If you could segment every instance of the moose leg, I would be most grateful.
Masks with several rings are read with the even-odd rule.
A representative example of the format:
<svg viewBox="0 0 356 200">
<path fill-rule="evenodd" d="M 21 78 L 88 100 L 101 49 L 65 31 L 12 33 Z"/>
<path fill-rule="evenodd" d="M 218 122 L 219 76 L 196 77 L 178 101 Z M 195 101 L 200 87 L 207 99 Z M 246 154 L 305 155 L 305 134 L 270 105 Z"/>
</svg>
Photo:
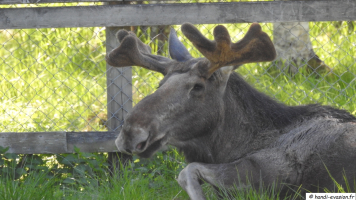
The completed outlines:
<svg viewBox="0 0 356 200">
<path fill-rule="evenodd" d="M 224 164 L 213 164 L 195 163 L 191 163 L 184 168 L 180 173 L 178 177 L 178 182 L 181 187 L 188 193 L 189 197 L 193 200 L 204 200 L 205 198 L 201 185 L 203 181 L 208 183 L 219 188 L 233 188 L 234 184 L 241 183 L 246 183 L 246 173 L 248 169 L 251 170 L 250 166 L 246 163 L 242 163 L 239 167 L 239 172 L 238 172 L 236 164 L 232 163 Z M 240 187 L 244 187 L 247 185 L 237 185 Z M 244 171 L 246 171 L 244 174 L 240 174 Z M 245 170 L 241 168 L 245 168 Z"/>
<path fill-rule="evenodd" d="M 257 188 L 262 184 L 261 181 L 266 185 L 272 184 L 281 177 L 289 183 L 295 184 L 296 176 L 286 163 L 280 162 L 266 162 L 266 160 L 256 160 L 256 156 L 255 158 L 246 158 L 232 163 L 220 164 L 191 163 L 181 171 L 178 178 L 178 182 L 182 188 L 186 191 L 192 200 L 201 200 L 205 199 L 201 186 L 202 181 L 206 182 L 218 188 L 230 189 L 247 187 L 251 185 L 255 188 Z"/>
</svg>

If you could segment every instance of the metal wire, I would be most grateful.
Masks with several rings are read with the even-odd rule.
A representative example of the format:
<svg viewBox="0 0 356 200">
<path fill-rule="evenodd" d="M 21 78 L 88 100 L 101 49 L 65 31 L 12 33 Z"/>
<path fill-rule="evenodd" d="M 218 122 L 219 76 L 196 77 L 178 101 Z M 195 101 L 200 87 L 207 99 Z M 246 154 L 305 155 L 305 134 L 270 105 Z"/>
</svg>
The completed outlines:
<svg viewBox="0 0 356 200">
<path fill-rule="evenodd" d="M 125 70 L 117 78 L 121 81 L 118 86 L 116 82 L 108 83 L 106 78 L 108 73 L 105 60 L 105 27 L 93 27 L 91 28 L 23 29 L 0 30 L 0 64 L 1 68 L 0 93 L 0 126 L 2 132 L 72 131 L 107 131 L 108 121 L 117 117 L 116 113 L 121 112 L 127 113 L 126 104 L 134 105 L 146 96 L 154 92 L 163 75 L 137 67 L 132 67 L 132 79 L 128 79 L 124 76 Z M 294 23 L 262 24 L 263 30 L 277 42 L 277 36 L 282 36 L 286 38 L 279 43 L 279 59 L 271 63 L 261 63 L 245 65 L 236 70 L 258 89 L 289 105 L 297 105 L 309 103 L 320 103 L 346 109 L 355 115 L 356 109 L 354 101 L 356 93 L 356 61 L 355 54 L 356 36 L 354 28 L 355 22 L 313 22 L 311 23 Z M 180 38 L 195 57 L 201 56 L 191 45 L 180 32 L 180 26 L 158 26 L 154 27 L 130 27 L 140 39 L 151 46 L 153 53 L 169 57 L 167 49 L 167 40 L 170 28 L 176 29 Z M 249 24 L 224 24 L 229 29 L 234 43 L 242 38 L 248 29 Z M 212 32 L 215 25 L 199 25 L 197 26 L 208 38 L 213 39 Z M 118 94 L 108 101 L 107 92 L 108 85 L 118 87 Z M 108 112 L 107 105 L 113 101 L 120 105 L 118 110 Z M 132 93 L 126 94 L 122 87 L 132 86 Z M 128 99 L 123 102 L 114 99 L 123 94 Z M 12 5 L 9 7 L 18 7 L 27 5 Z"/>
</svg>

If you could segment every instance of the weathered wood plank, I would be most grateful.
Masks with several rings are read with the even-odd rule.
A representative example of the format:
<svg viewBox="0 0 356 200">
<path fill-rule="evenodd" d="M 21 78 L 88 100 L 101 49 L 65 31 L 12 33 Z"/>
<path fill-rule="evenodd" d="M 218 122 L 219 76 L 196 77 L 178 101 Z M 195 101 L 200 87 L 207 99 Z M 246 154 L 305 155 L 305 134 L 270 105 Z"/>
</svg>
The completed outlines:
<svg viewBox="0 0 356 200">
<path fill-rule="evenodd" d="M 108 0 L 0 0 L 0 4 L 32 4 L 49 3 L 68 3 L 85 2 L 101 2 L 110 1 Z M 109 0 L 112 1 L 125 1 L 123 0 Z"/>
<path fill-rule="evenodd" d="M 0 13 L 0 29 L 33 28 L 72 27 L 93 27 L 110 26 L 114 27 L 131 26 L 142 26 L 181 24 L 185 22 L 190 22 L 196 24 L 225 23 L 262 22 L 284 22 L 307 21 L 337 21 L 356 20 L 356 1 L 346 0 L 344 1 L 284 1 L 262 2 L 237 2 L 215 3 L 187 4 L 163 4 L 129 5 L 113 5 L 97 6 L 75 7 L 53 7 L 31 8 L 14 8 L 2 9 Z"/>
<path fill-rule="evenodd" d="M 126 2 L 145 1 L 156 1 L 154 0 L 0 0 L 0 4 L 9 4 L 7 5 L 14 4 L 33 4 L 50 3 L 68 3 L 87 2 Z M 179 1 L 177 0 L 164 0 L 167 1 Z"/>
<path fill-rule="evenodd" d="M 5 147 L 9 147 L 8 153 L 27 154 L 46 154 L 69 153 L 74 153 L 74 147 L 78 147 L 81 151 L 86 152 L 113 152 L 117 151 L 117 149 L 114 142 L 116 138 L 118 133 L 121 130 L 117 130 L 118 132 L 25 132 L 17 133 L 13 132 L 7 133 L 0 133 L 0 146 Z"/>
<path fill-rule="evenodd" d="M 115 146 L 115 142 L 114 142 L 118 134 L 118 132 L 68 132 L 67 135 L 67 148 L 66 153 L 70 153 L 74 152 L 74 147 L 78 147 L 82 152 L 113 152 L 117 151 L 117 147 Z"/>
<path fill-rule="evenodd" d="M 45 154 L 56 153 L 63 153 L 67 152 L 67 147 L 66 132 L 24 132 L 22 133 L 0 133 L 0 146 L 5 147 L 9 147 L 8 153 L 17 153 L 30 154 L 41 153 Z"/>
</svg>

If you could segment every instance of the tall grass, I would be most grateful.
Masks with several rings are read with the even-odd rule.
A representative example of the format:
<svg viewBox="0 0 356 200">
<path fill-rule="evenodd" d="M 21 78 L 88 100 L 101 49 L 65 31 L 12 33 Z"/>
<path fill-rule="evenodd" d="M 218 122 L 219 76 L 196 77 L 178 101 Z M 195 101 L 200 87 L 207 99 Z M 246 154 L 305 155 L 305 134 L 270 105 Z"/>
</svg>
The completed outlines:
<svg viewBox="0 0 356 200">
<path fill-rule="evenodd" d="M 1 180 L 0 189 L 0 199 L 15 200 L 19 200 L 34 199 L 32 200 L 41 199 L 61 199 L 63 195 L 58 184 L 57 186 L 54 178 L 47 178 L 47 172 L 40 172 L 38 173 L 33 173 L 28 176 L 25 181 L 16 180 L 14 181 L 11 176 L 1 177 L 0 182 Z"/>
<path fill-rule="evenodd" d="M 113 173 L 107 173 L 109 172 L 107 167 L 102 159 L 93 160 L 91 155 L 83 152 L 77 152 L 80 158 L 76 160 L 65 157 L 63 158 L 68 158 L 66 162 L 61 162 L 67 165 L 73 164 L 74 168 L 69 170 L 63 166 L 60 170 L 67 171 L 66 175 L 58 173 L 53 173 L 54 169 L 60 167 L 60 165 L 47 168 L 38 168 L 30 173 L 25 177 L 14 180 L 15 169 L 10 170 L 7 176 L 0 175 L 0 199 L 7 199 L 25 200 L 30 199 L 69 199 L 67 200 L 88 199 L 102 200 L 111 199 L 141 199 L 139 200 L 162 199 L 189 199 L 188 195 L 178 184 L 175 180 L 176 174 L 183 166 L 179 163 L 183 159 L 174 149 L 171 153 L 165 154 L 161 152 L 150 161 L 144 160 L 139 162 L 136 157 L 134 161 L 124 168 L 121 164 L 119 169 L 114 169 Z M 267 187 L 261 187 L 255 190 L 247 181 L 241 189 L 238 184 L 230 190 L 222 188 L 217 189 L 221 192 L 219 196 L 215 193 L 215 189 L 206 184 L 202 186 L 208 200 L 214 200 L 220 199 L 229 200 L 238 200 L 251 199 L 267 200 L 300 199 L 301 196 L 298 189 L 296 193 L 290 193 L 288 197 L 282 198 L 279 195 L 279 191 L 274 183 Z M 335 182 L 335 191 L 330 191 L 322 188 L 319 192 L 350 192 L 354 192 L 356 188 L 350 188 L 349 183 L 345 189 L 339 183 Z M 23 163 L 25 166 L 34 162 L 30 159 Z M 100 162 L 97 165 L 89 165 L 94 161 Z M 347 179 L 345 176 L 345 181 L 347 184 Z M 87 173 L 90 171 L 96 173 Z M 76 172 L 77 176 L 73 176 Z"/>
<path fill-rule="evenodd" d="M 81 152 L 77 149 L 77 154 L 57 155 L 57 162 L 48 163 L 40 165 L 33 165 L 38 161 L 36 156 L 19 162 L 15 162 L 15 155 L 9 154 L 3 149 L 1 149 L 0 158 L 0 199 L 32 200 L 43 199 L 104 199 L 148 199 L 188 199 L 187 194 L 182 191 L 175 179 L 177 171 L 181 170 L 183 157 L 174 150 L 164 153 L 160 152 L 151 160 L 140 160 L 137 158 L 127 166 L 114 169 L 111 174 L 104 156 Z M 20 168 L 16 168 L 12 165 L 20 165 Z M 20 172 L 22 169 L 25 173 Z"/>
<path fill-rule="evenodd" d="M 142 200 L 161 199 L 189 199 L 188 195 L 178 184 L 175 180 L 177 173 L 185 165 L 181 163 L 183 159 L 175 150 L 166 153 L 159 152 L 152 160 L 139 160 L 136 157 L 134 161 L 124 168 L 121 164 L 119 169 L 114 169 L 113 173 L 109 173 L 106 163 L 95 155 L 93 160 L 93 155 L 77 151 L 78 155 L 75 160 L 72 154 L 63 156 L 59 166 L 56 162 L 50 167 L 40 167 L 38 166 L 33 169 L 27 167 L 23 168 L 32 172 L 18 179 L 14 177 L 16 173 L 17 169 L 13 168 L 2 168 L 9 169 L 7 175 L 0 174 L 0 199 L 32 200 L 43 199 L 64 199 L 68 200 L 87 199 L 103 200 L 112 199 L 138 199 Z M 223 199 L 278 199 L 278 191 L 273 187 L 256 191 L 251 187 L 240 189 L 236 187 L 236 190 L 229 191 L 221 189 Z M 215 200 L 219 199 L 212 188 L 207 185 L 203 185 L 203 189 L 207 195 L 207 199 Z M 25 166 L 30 166 L 35 160 L 29 159 L 22 163 Z M 67 174 L 58 173 L 65 170 Z M 68 168 L 69 164 L 73 166 L 73 169 Z M 98 165 L 92 165 L 94 160 Z M 2 156 L 0 162 L 5 158 Z"/>
</svg>

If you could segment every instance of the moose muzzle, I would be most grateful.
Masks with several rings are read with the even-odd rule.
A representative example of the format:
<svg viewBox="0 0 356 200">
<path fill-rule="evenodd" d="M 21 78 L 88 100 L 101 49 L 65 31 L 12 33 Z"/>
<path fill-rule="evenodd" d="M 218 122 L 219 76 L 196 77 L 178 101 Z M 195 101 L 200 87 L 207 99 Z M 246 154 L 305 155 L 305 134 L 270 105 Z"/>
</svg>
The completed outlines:
<svg viewBox="0 0 356 200">
<path fill-rule="evenodd" d="M 133 154 L 138 154 L 144 151 L 148 143 L 149 137 L 149 132 L 141 128 L 134 128 L 134 130 L 129 131 L 132 133 L 128 134 L 124 129 L 121 130 L 119 135 L 115 141 L 115 143 L 119 151 L 130 155 Z"/>
</svg>

